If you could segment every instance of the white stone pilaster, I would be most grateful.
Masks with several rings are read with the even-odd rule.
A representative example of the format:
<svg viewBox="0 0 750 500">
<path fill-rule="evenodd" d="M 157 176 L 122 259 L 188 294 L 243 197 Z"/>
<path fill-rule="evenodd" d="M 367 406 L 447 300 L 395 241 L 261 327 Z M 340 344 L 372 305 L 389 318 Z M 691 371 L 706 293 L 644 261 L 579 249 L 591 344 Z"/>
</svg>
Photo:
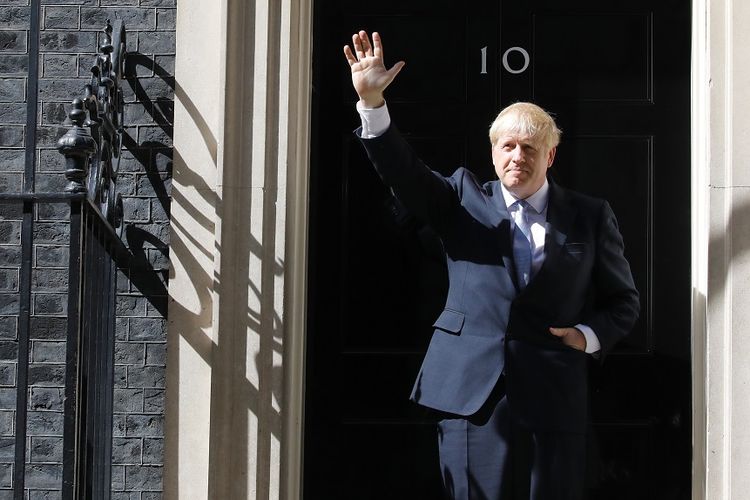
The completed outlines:
<svg viewBox="0 0 750 500">
<path fill-rule="evenodd" d="M 693 196 L 694 395 L 694 499 L 745 499 L 750 491 L 750 428 L 746 425 L 750 415 L 750 338 L 746 331 L 750 322 L 750 187 L 750 41 L 747 28 L 750 22 L 750 5 L 740 0 L 694 0 L 693 103 Z"/>
<path fill-rule="evenodd" d="M 172 220 L 172 250 L 173 270 L 170 282 L 165 499 L 265 499 L 298 498 L 301 476 L 302 410 L 303 380 L 309 111 L 312 19 L 311 2 L 294 0 L 225 0 L 216 4 L 192 0 L 181 0 L 178 6 L 178 24 L 175 114 L 175 151 Z"/>
</svg>

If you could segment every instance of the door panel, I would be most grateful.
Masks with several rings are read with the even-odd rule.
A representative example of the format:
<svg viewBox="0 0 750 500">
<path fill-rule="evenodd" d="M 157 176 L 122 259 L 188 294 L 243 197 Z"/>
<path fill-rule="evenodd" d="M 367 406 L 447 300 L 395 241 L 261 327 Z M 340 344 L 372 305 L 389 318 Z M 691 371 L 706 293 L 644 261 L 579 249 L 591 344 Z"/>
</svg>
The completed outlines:
<svg viewBox="0 0 750 500">
<path fill-rule="evenodd" d="M 652 251 L 648 228 L 652 222 L 651 184 L 653 176 L 653 136 L 611 135 L 607 136 L 593 135 L 571 137 L 566 133 L 564 143 L 560 146 L 554 167 L 557 180 L 563 185 L 607 200 L 617 217 L 626 247 L 626 256 L 631 266 L 636 287 L 643 296 L 641 301 L 642 305 L 650 303 L 648 282 L 650 270 L 648 265 Z M 641 319 L 632 332 L 618 345 L 618 351 L 626 350 L 647 354 L 654 348 L 648 325 L 650 312 L 644 308 L 641 312 Z"/>
<path fill-rule="evenodd" d="M 502 72 L 498 91 L 501 104 L 530 99 L 555 113 L 563 134 L 552 174 L 562 185 L 609 200 L 617 217 L 641 300 L 641 317 L 631 335 L 621 342 L 603 365 L 591 363 L 592 425 L 590 448 L 592 498 L 690 498 L 690 315 L 689 292 L 690 205 L 689 90 L 690 2 L 637 0 L 612 6 L 589 0 L 567 1 L 533 0 L 502 3 L 502 47 L 527 46 L 531 61 L 528 71 L 520 74 Z"/>
<path fill-rule="evenodd" d="M 412 384 L 432 332 L 430 326 L 442 307 L 448 284 L 440 240 L 401 211 L 375 173 L 352 132 L 358 123 L 350 74 L 340 49 L 355 29 L 379 30 L 386 42 L 386 61 L 390 65 L 402 58 L 408 63 L 388 93 L 388 104 L 394 116 L 399 116 L 398 126 L 425 161 L 447 175 L 470 159 L 467 125 L 484 129 L 496 108 L 489 83 L 467 79 L 468 49 L 485 20 L 472 15 L 456 2 L 401 2 L 363 7 L 345 1 L 316 3 L 314 86 L 311 227 L 310 297 L 306 401 L 305 499 L 439 498 L 441 492 L 434 419 L 423 409 L 407 401 Z M 433 33 L 451 33 L 449 43 L 439 43 Z M 441 78 L 425 79 L 437 67 L 442 68 Z M 478 134 L 487 149 L 483 131 Z M 490 102 L 477 103 L 479 97 Z"/>
<path fill-rule="evenodd" d="M 430 326 L 442 308 L 447 284 L 440 241 L 400 208 L 374 172 L 352 131 L 358 124 L 349 70 L 340 51 L 355 29 L 379 30 L 386 44 L 386 65 L 402 59 L 408 62 L 386 95 L 394 122 L 426 163 L 447 176 L 463 165 L 485 180 L 494 178 L 486 130 L 500 108 L 517 100 L 533 100 L 555 114 L 563 133 L 552 174 L 563 185 L 608 200 L 618 218 L 643 308 L 637 327 L 602 365 L 591 363 L 592 429 L 588 455 L 591 499 L 689 499 L 690 493 L 689 124 L 690 4 L 683 0 L 635 0 L 613 7 L 589 0 L 508 2 L 386 1 L 374 6 L 343 1 L 317 2 L 315 15 L 309 309 L 305 437 L 305 499 L 440 498 L 436 434 L 432 415 L 407 399 L 432 331 Z"/>
<path fill-rule="evenodd" d="M 532 19 L 534 64 L 533 68 L 535 81 L 533 88 L 536 99 L 564 99 L 571 102 L 592 101 L 636 101 L 648 104 L 651 100 L 651 16 L 649 11 L 621 14 L 606 12 L 597 12 L 600 7 L 594 11 L 573 13 L 536 11 Z"/>
</svg>

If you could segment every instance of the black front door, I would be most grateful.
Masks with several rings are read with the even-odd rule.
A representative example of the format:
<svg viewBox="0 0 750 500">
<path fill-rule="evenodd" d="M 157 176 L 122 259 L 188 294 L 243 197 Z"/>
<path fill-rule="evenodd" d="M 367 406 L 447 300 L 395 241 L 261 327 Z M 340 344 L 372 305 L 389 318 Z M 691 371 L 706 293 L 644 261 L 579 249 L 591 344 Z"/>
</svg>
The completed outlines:
<svg viewBox="0 0 750 500">
<path fill-rule="evenodd" d="M 690 6 L 688 1 L 634 0 L 612 7 L 592 0 L 527 0 L 523 2 L 389 1 L 374 5 L 339 0 L 315 3 L 314 87 L 309 310 L 305 436 L 305 499 L 440 499 L 436 430 L 429 413 L 407 400 L 431 332 L 430 325 L 442 308 L 447 285 L 439 239 L 402 211 L 373 171 L 352 131 L 359 123 L 354 107 L 356 99 L 341 48 L 358 29 L 382 33 L 388 67 L 400 58 L 408 63 L 386 95 L 393 120 L 430 167 L 447 175 L 464 165 L 486 181 L 494 176 L 486 130 L 500 108 L 517 100 L 532 100 L 555 114 L 564 135 L 552 170 L 562 185 L 608 199 L 618 218 L 642 303 L 641 319 L 633 332 L 601 366 L 591 363 L 592 427 L 589 454 L 592 499 L 686 499 L 690 497 L 690 203 L 689 96 Z"/>
</svg>

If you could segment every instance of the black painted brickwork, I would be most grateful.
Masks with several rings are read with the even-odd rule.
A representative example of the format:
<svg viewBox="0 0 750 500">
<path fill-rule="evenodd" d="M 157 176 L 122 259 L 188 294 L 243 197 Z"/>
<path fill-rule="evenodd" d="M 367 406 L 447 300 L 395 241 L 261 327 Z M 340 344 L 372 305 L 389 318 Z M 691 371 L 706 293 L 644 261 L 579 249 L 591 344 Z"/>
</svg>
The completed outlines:
<svg viewBox="0 0 750 500">
<path fill-rule="evenodd" d="M 169 262 L 169 213 L 172 164 L 172 135 L 176 0 L 41 0 L 38 61 L 29 61 L 30 0 L 0 0 L 0 192 L 21 192 L 24 183 L 26 110 L 29 64 L 39 64 L 35 190 L 41 192 L 60 191 L 64 188 L 63 158 L 53 147 L 69 125 L 66 114 L 71 100 L 82 94 L 106 19 L 124 19 L 128 30 L 128 58 L 125 119 L 127 136 L 118 185 L 125 198 L 125 241 L 141 262 L 118 277 L 117 330 L 114 407 L 113 492 L 114 500 L 156 500 L 162 497 L 166 320 L 166 296 L 156 287 L 133 284 L 144 282 L 140 277 L 155 273 L 166 287 Z M 27 441 L 26 487 L 30 500 L 58 499 L 61 485 L 62 428 L 67 270 L 68 207 L 64 204 L 41 204 L 35 209 Z M 11 498 L 14 448 L 19 289 L 21 204 L 0 204 L 0 500 Z"/>
</svg>

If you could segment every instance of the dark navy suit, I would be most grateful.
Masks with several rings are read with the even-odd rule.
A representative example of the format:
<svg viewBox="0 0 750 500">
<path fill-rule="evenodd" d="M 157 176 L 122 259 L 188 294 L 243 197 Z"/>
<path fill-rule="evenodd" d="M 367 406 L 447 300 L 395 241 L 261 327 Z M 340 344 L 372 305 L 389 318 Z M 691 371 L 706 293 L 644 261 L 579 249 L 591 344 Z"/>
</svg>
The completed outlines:
<svg viewBox="0 0 750 500">
<path fill-rule="evenodd" d="M 481 185 L 470 171 L 460 168 L 447 178 L 427 168 L 392 124 L 381 137 L 361 140 L 370 159 L 383 180 L 410 212 L 433 228 L 443 240 L 449 275 L 449 290 L 444 310 L 434 323 L 435 330 L 412 392 L 413 401 L 457 418 L 476 419 L 483 410 L 511 420 L 514 427 L 530 432 L 584 435 L 587 427 L 587 354 L 567 346 L 549 332 L 549 327 L 570 327 L 582 323 L 591 327 L 601 342 L 600 360 L 632 328 L 639 312 L 639 299 L 623 249 L 623 242 L 613 213 L 607 202 L 567 190 L 550 181 L 544 264 L 523 290 L 518 287 L 513 266 L 512 225 L 498 180 Z M 471 498 L 489 498 L 500 493 L 467 495 Z M 501 409 L 485 409 L 501 400 Z M 547 500 L 545 494 L 532 498 Z"/>
</svg>

